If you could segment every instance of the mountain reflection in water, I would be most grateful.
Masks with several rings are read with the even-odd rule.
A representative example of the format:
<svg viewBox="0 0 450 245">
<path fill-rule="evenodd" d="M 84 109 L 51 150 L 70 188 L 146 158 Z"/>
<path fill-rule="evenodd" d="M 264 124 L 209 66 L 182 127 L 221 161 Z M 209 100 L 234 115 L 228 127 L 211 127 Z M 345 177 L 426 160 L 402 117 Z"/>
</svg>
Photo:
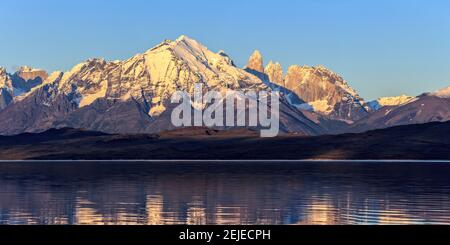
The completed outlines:
<svg viewBox="0 0 450 245">
<path fill-rule="evenodd" d="M 37 163 L 0 163 L 0 224 L 144 224 L 148 225 L 171 224 L 450 224 L 450 164 L 428 163 L 336 163 L 332 162 L 310 163 L 170 163 L 66 163 Z"/>
</svg>

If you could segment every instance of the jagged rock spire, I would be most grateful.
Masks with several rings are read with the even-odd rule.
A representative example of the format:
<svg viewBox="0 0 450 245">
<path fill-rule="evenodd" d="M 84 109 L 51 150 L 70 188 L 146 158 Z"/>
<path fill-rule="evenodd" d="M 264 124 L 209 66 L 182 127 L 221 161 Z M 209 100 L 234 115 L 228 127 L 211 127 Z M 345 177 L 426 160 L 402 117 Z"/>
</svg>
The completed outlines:
<svg viewBox="0 0 450 245">
<path fill-rule="evenodd" d="M 4 67 L 0 67 L 0 88 L 7 86 L 11 87 L 10 77 L 5 68 Z"/>
<path fill-rule="evenodd" d="M 246 67 L 248 69 L 262 73 L 264 73 L 263 58 L 261 54 L 258 50 L 255 50 L 251 56 L 250 57 Z"/>
<path fill-rule="evenodd" d="M 273 63 L 271 60 L 268 65 L 266 67 L 264 73 L 269 77 L 270 81 L 278 85 L 283 86 L 284 86 L 284 79 L 283 70 L 281 64 L 277 62 L 278 63 Z"/>
<path fill-rule="evenodd" d="M 5 68 L 1 67 L 0 68 L 0 110 L 2 110 L 7 107 L 7 106 L 13 102 L 13 89 L 11 79 Z"/>
</svg>

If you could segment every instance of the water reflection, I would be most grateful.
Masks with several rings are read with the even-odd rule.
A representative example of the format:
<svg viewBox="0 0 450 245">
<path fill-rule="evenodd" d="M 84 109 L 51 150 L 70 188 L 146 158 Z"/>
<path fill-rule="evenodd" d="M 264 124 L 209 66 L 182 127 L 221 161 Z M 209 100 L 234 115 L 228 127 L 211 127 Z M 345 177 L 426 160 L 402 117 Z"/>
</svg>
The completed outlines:
<svg viewBox="0 0 450 245">
<path fill-rule="evenodd" d="M 170 224 L 444 224 L 450 224 L 450 164 L 425 164 L 313 163 L 291 164 L 172 164 L 102 163 L 1 163 L 0 168 L 0 224 L 145 224 L 149 225 Z"/>
</svg>

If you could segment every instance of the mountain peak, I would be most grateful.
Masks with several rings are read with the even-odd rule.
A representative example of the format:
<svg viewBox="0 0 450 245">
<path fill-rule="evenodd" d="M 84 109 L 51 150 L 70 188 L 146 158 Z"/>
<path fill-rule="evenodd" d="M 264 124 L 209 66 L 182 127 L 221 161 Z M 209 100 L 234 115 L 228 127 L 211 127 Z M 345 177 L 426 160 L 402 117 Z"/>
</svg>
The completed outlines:
<svg viewBox="0 0 450 245">
<path fill-rule="evenodd" d="M 10 75 L 7 73 L 5 68 L 1 67 L 0 68 L 0 110 L 2 110 L 7 107 L 7 106 L 13 102 L 13 96 L 14 96 L 12 83 Z"/>
<path fill-rule="evenodd" d="M 315 68 L 319 70 L 327 71 L 328 72 L 333 72 L 325 66 L 320 64 L 314 67 Z"/>
<path fill-rule="evenodd" d="M 445 88 L 444 88 L 437 91 L 433 93 L 430 94 L 433 96 L 434 96 L 442 98 L 450 98 L 450 86 Z"/>
<path fill-rule="evenodd" d="M 272 61 L 270 61 L 266 67 L 264 71 L 264 73 L 268 76 L 270 81 L 278 85 L 283 86 L 284 86 L 284 77 L 283 70 L 281 64 L 277 62 L 275 63 Z"/>
<path fill-rule="evenodd" d="M 398 106 L 406 104 L 414 100 L 416 98 L 412 96 L 402 95 L 401 96 L 389 97 L 383 97 L 373 101 L 367 103 L 369 107 L 373 110 L 379 110 L 384 107 L 387 106 Z"/>
<path fill-rule="evenodd" d="M 44 70 L 43 69 L 35 68 L 27 66 L 22 66 L 14 73 L 13 78 L 14 76 L 15 80 L 19 79 L 24 80 L 18 83 L 26 83 L 27 81 L 34 80 L 40 80 L 38 81 L 32 82 L 34 87 L 35 86 L 37 85 L 34 83 L 40 83 L 48 77 L 48 73 Z"/>
<path fill-rule="evenodd" d="M 185 35 L 181 35 L 175 40 L 178 41 L 187 41 L 194 40 Z"/>
<path fill-rule="evenodd" d="M 264 74 L 263 57 L 260 51 L 259 50 L 255 50 L 250 57 L 247 64 L 246 68 L 250 70 L 256 71 Z"/>
<path fill-rule="evenodd" d="M 305 108 L 312 107 L 314 111 L 328 116 L 333 119 L 343 120 L 349 122 L 353 122 L 367 116 L 367 109 L 364 101 L 356 92 L 342 77 L 323 66 L 315 66 L 317 67 L 293 65 L 289 67 L 288 71 L 285 78 L 285 87 L 291 90 L 300 98 L 305 101 L 308 105 L 304 105 Z"/>
<path fill-rule="evenodd" d="M 149 54 L 162 51 L 164 50 L 168 50 L 173 51 L 173 53 L 185 55 L 188 53 L 199 55 L 202 55 L 207 49 L 208 51 L 207 47 L 195 40 L 185 35 L 182 35 L 179 37 L 174 41 L 167 39 L 161 43 L 150 49 L 145 54 Z"/>
<path fill-rule="evenodd" d="M 255 51 L 254 49 L 254 53 L 253 51 L 252 55 L 262 57 L 262 55 L 260 51 L 256 49 Z"/>
<path fill-rule="evenodd" d="M 141 54 L 137 54 L 128 60 L 112 62 L 107 62 L 103 59 L 90 59 L 75 66 L 61 77 L 61 73 L 54 74 L 44 84 L 54 83 L 58 93 L 70 95 L 70 99 L 81 108 L 89 106 L 97 99 L 119 99 L 124 102 L 133 99 L 139 100 L 144 103 L 142 106 L 151 117 L 156 117 L 166 110 L 168 100 L 173 92 L 179 89 L 191 92 L 195 83 L 204 83 L 211 87 L 224 87 L 238 89 L 247 84 L 252 84 L 256 86 L 264 86 L 260 80 L 242 70 L 235 67 L 231 59 L 223 51 L 216 53 L 211 51 L 204 45 L 186 36 L 182 35 L 174 41 L 167 40 Z"/>
<path fill-rule="evenodd" d="M 37 68 L 33 68 L 29 66 L 21 66 L 17 71 L 17 73 L 26 72 L 44 72 L 42 71 L 46 72 L 42 69 Z"/>
<path fill-rule="evenodd" d="M 177 44 L 182 43 L 186 44 L 187 46 L 194 47 L 200 46 L 204 48 L 206 48 L 205 46 L 201 44 L 197 41 L 196 40 L 189 37 L 185 35 L 181 35 L 181 36 L 177 38 L 177 39 L 173 42 Z"/>
</svg>

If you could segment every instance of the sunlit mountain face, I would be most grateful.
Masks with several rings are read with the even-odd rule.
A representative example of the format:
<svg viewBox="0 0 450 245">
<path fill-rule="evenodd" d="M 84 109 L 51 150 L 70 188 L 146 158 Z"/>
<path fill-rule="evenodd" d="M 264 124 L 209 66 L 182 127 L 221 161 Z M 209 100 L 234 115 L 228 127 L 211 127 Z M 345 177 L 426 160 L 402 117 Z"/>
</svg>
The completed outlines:
<svg viewBox="0 0 450 245">
<path fill-rule="evenodd" d="M 108 164 L 78 163 L 63 163 L 3 164 L 0 168 L 0 224 L 147 224 L 151 225 L 162 224 L 450 224 L 450 183 L 447 177 L 450 172 L 450 167 L 445 164 L 428 165 L 415 163 L 401 164 L 326 163 L 305 163 L 301 165 L 283 164 L 285 165 L 232 163 L 208 165 L 204 163 L 198 164 L 175 163 L 147 164 L 120 163 Z"/>
<path fill-rule="evenodd" d="M 411 96 L 386 97 L 367 103 L 358 93 L 341 75 L 323 66 L 308 66 L 290 65 L 284 73 L 282 64 L 269 61 L 266 66 L 262 52 L 255 51 L 244 68 L 237 67 L 230 56 L 223 51 L 211 51 L 207 46 L 192 38 L 183 35 L 175 40 L 166 40 L 144 52 L 122 61 L 111 61 L 95 58 L 78 64 L 68 71 L 64 72 L 56 71 L 49 75 L 45 70 L 23 66 L 13 73 L 9 73 L 5 68 L 0 68 L 0 135 L 14 135 L 29 132 L 42 132 L 49 129 L 66 127 L 118 134 L 156 133 L 176 129 L 170 121 L 173 105 L 170 100 L 175 91 L 183 91 L 193 94 L 195 84 L 202 84 L 206 90 L 223 92 L 228 90 L 276 92 L 280 94 L 280 132 L 286 134 L 292 133 L 311 136 L 352 132 L 363 132 L 375 129 L 412 124 L 448 121 L 450 117 L 448 102 L 448 89 L 443 89 L 433 93 L 427 93 L 417 97 Z"/>
</svg>

